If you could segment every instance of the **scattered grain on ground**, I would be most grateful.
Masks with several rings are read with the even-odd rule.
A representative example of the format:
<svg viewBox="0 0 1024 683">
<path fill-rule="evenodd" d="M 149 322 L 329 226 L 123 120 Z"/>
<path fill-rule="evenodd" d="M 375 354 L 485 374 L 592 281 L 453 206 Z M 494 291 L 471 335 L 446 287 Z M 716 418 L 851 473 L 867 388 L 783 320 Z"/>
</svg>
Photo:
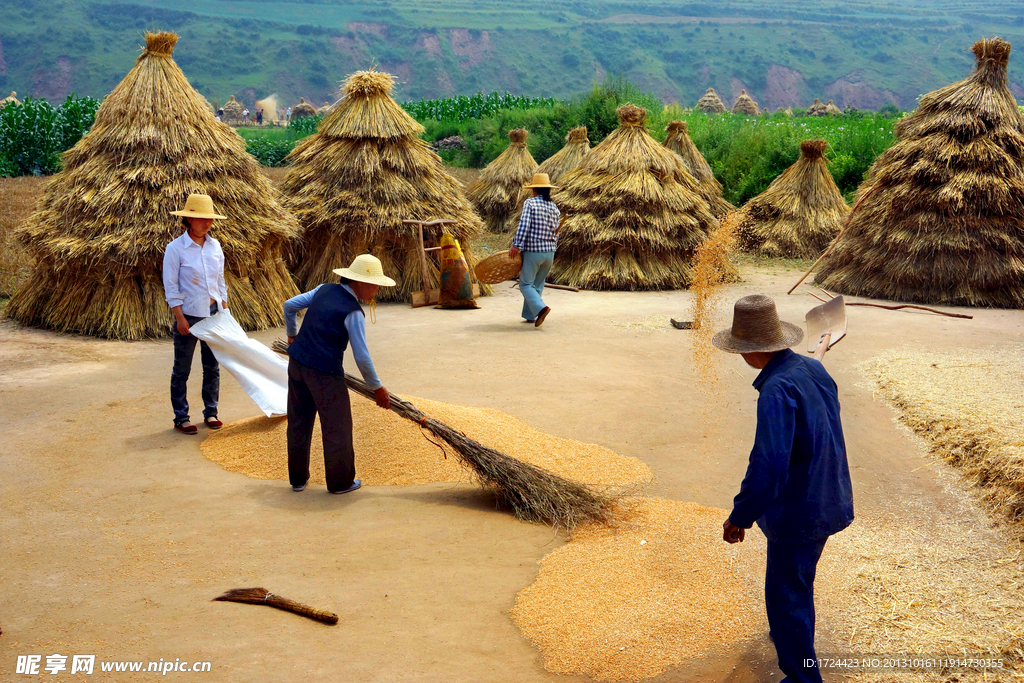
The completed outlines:
<svg viewBox="0 0 1024 683">
<path fill-rule="evenodd" d="M 577 528 L 570 542 L 543 558 L 536 582 L 519 593 L 511 616 L 524 634 L 541 649 L 547 670 L 564 674 L 584 674 L 600 680 L 632 680 L 652 677 L 683 661 L 763 634 L 767 627 L 760 596 L 765 547 L 763 536 L 752 532 L 744 544 L 728 545 L 721 540 L 721 526 L 727 511 L 657 498 L 624 499 L 614 528 L 592 525 Z"/>
<path fill-rule="evenodd" d="M 571 479 L 600 487 L 627 487 L 651 481 L 652 475 L 648 467 L 636 458 L 621 456 L 603 447 L 548 435 L 533 429 L 516 418 L 494 409 L 457 406 L 418 398 L 409 398 L 427 415 L 464 432 L 470 438 L 513 457 Z M 365 485 L 409 485 L 439 482 L 470 482 L 470 473 L 453 453 L 444 455 L 417 425 L 359 396 L 351 394 L 357 474 Z M 226 469 L 259 479 L 287 480 L 286 418 L 271 419 L 260 416 L 234 422 L 211 434 L 202 444 L 202 453 Z M 310 469 L 312 482 L 325 484 L 322 446 L 318 423 L 313 436 Z"/>
<path fill-rule="evenodd" d="M 664 332 L 674 329 L 670 322 L 670 316 L 666 315 L 652 315 L 629 320 L 621 320 L 613 321 L 611 326 L 642 334 L 649 334 L 655 332 Z"/>
<path fill-rule="evenodd" d="M 905 350 L 891 351 L 858 366 L 873 380 L 875 389 L 900 411 L 900 421 L 926 440 L 932 453 L 958 468 L 977 489 L 984 504 L 1009 524 L 1024 542 L 1024 346 L 1016 345 L 1007 348 L 971 350 L 953 353 L 927 353 Z"/>
</svg>

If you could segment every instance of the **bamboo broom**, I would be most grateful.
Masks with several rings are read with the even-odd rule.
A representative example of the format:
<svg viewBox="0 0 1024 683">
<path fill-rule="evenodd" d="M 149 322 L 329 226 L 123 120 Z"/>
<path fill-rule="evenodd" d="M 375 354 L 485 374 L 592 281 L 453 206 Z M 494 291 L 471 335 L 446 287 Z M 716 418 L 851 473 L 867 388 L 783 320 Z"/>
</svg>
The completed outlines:
<svg viewBox="0 0 1024 683">
<path fill-rule="evenodd" d="M 274 594 L 263 588 L 254 588 L 232 589 L 213 600 L 216 601 L 226 601 L 253 604 L 263 604 L 329 624 L 337 624 L 339 619 L 336 614 L 311 607 Z"/>
<path fill-rule="evenodd" d="M 508 506 L 517 518 L 526 521 L 543 523 L 571 530 L 582 522 L 609 522 L 617 496 L 595 490 L 587 485 L 564 478 L 478 443 L 461 432 L 424 414 L 410 402 L 391 393 L 390 409 L 399 415 L 418 424 L 449 445 L 461 461 L 473 471 L 483 486 L 495 493 L 499 505 Z M 346 373 L 345 380 L 350 389 L 371 400 L 375 400 L 374 393 L 365 382 Z M 273 350 L 279 353 L 287 353 L 287 344 L 279 339 L 272 343 Z"/>
</svg>

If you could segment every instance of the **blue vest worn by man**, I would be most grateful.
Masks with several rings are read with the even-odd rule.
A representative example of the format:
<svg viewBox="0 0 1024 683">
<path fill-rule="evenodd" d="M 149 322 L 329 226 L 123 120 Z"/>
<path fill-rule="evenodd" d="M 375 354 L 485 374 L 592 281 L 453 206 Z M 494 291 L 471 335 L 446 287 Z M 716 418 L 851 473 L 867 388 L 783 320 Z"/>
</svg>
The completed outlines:
<svg viewBox="0 0 1024 683">
<path fill-rule="evenodd" d="M 299 333 L 288 349 L 289 355 L 302 364 L 328 374 L 343 375 L 344 371 L 342 366 L 343 356 L 349 342 L 349 336 L 344 321 L 350 313 L 363 310 L 358 301 L 339 284 L 325 284 L 318 289 L 305 313 Z"/>
</svg>

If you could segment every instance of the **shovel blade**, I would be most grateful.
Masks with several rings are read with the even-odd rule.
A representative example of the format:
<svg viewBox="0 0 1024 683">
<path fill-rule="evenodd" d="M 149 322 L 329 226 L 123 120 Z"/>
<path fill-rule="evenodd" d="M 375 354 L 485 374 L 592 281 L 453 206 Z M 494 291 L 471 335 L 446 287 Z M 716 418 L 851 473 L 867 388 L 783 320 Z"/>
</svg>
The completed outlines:
<svg viewBox="0 0 1024 683">
<path fill-rule="evenodd" d="M 844 300 L 842 296 L 838 296 L 824 304 L 816 307 L 807 312 L 805 319 L 808 333 L 808 352 L 813 353 L 817 350 L 826 334 L 830 334 L 829 349 L 847 334 L 847 320 Z"/>
</svg>

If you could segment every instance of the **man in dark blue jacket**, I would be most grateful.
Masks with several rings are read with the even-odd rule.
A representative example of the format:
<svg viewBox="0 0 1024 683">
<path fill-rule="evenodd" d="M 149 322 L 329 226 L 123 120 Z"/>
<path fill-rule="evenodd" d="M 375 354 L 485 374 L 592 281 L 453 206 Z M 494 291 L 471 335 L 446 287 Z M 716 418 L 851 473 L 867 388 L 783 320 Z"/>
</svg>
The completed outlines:
<svg viewBox="0 0 1024 683">
<path fill-rule="evenodd" d="M 853 521 L 853 498 L 840 415 L 837 387 L 819 360 L 794 354 L 789 348 L 803 340 L 803 330 L 778 318 L 774 302 L 768 296 L 752 295 L 736 301 L 732 328 L 720 332 L 712 339 L 716 348 L 741 355 L 749 365 L 761 371 L 752 385 L 759 391 L 756 435 L 745 477 L 729 518 L 723 523 L 723 539 L 730 543 L 740 542 L 755 520 L 767 538 L 765 598 L 770 631 L 785 678 L 781 683 L 822 682 L 818 667 L 805 665 L 815 659 L 813 585 L 817 563 L 829 536 L 847 527 Z"/>
</svg>

